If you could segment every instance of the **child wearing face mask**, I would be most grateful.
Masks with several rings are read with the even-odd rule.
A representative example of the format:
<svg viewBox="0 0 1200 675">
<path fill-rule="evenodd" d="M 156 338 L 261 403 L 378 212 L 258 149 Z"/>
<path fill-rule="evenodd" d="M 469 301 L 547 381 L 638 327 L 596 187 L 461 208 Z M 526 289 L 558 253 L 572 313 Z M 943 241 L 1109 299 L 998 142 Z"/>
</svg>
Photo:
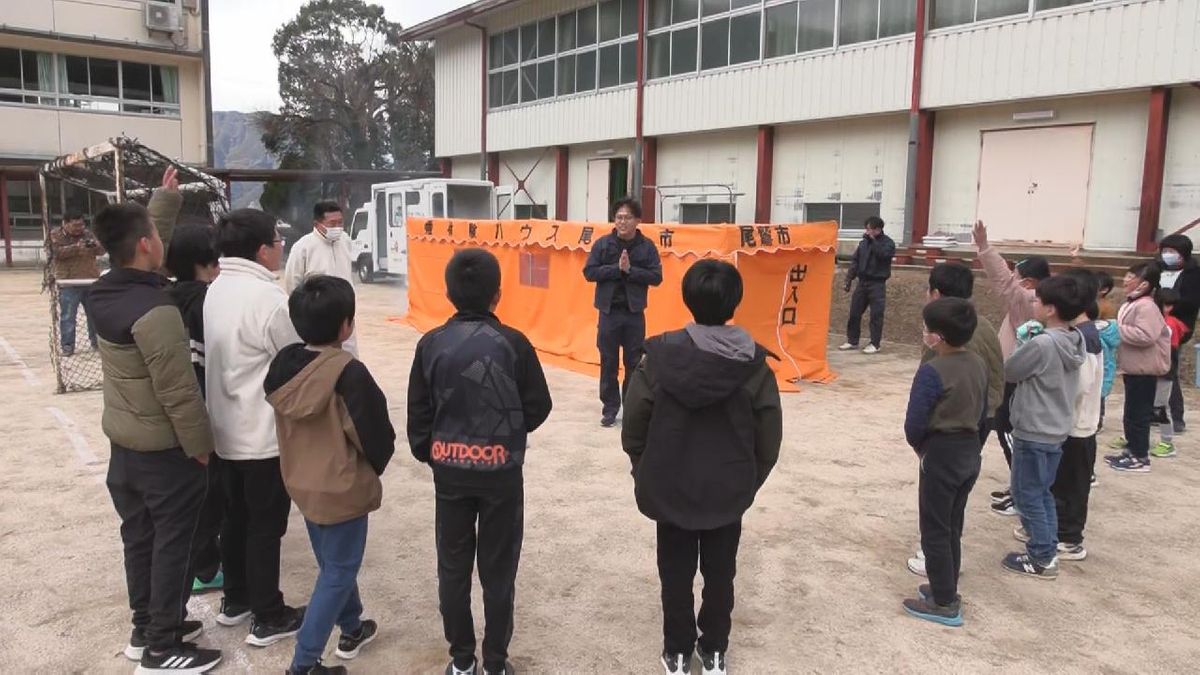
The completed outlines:
<svg viewBox="0 0 1200 675">
<path fill-rule="evenodd" d="M 1170 371 L 1171 333 L 1154 295 L 1160 284 L 1161 271 L 1156 263 L 1141 263 L 1130 268 L 1124 279 L 1126 301 L 1119 311 L 1117 322 L 1121 340 L 1118 350 L 1118 364 L 1123 373 L 1125 393 L 1124 428 L 1125 451 L 1119 455 L 1111 455 L 1105 458 L 1110 467 L 1121 472 L 1146 473 L 1150 471 L 1149 442 L 1158 379 Z"/>
<path fill-rule="evenodd" d="M 302 285 L 307 278 L 320 275 L 333 276 L 354 284 L 353 255 L 350 241 L 344 231 L 344 216 L 340 205 L 332 201 L 321 201 L 313 206 L 313 230 L 295 243 L 289 254 L 284 275 L 285 287 L 289 294 Z M 341 347 L 353 356 L 358 357 L 356 338 L 352 335 Z"/>
</svg>

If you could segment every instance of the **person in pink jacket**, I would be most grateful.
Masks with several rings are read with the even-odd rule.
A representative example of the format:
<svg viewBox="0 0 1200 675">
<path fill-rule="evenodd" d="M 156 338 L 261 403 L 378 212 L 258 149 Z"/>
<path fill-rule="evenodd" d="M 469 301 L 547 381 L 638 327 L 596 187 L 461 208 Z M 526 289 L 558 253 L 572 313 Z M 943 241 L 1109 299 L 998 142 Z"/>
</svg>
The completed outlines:
<svg viewBox="0 0 1200 675">
<path fill-rule="evenodd" d="M 983 267 L 996 292 L 1003 300 L 1006 311 L 998 333 L 1003 358 L 1007 360 L 1015 350 L 1017 342 L 1016 331 L 1019 326 L 1037 317 L 1035 290 L 1039 282 L 1051 276 L 1048 260 L 1041 256 L 1031 256 L 1020 261 L 1010 270 L 1007 263 L 997 250 L 990 245 L 986 226 L 979 220 L 973 228 L 973 235 Z M 1016 385 L 1006 384 L 1003 399 L 994 417 L 995 430 L 1007 463 L 1011 468 L 1012 456 L 1010 405 Z M 993 513 L 1010 517 L 1017 515 L 1010 489 L 1005 488 L 991 493 Z"/>
<path fill-rule="evenodd" d="M 1117 353 L 1119 367 L 1122 372 L 1125 389 L 1124 433 L 1128 448 L 1121 454 L 1104 458 L 1112 469 L 1123 472 L 1147 473 L 1150 469 L 1149 442 L 1157 384 L 1157 380 L 1169 372 L 1171 365 L 1171 333 L 1155 295 L 1159 287 L 1161 270 L 1156 263 L 1140 263 L 1130 268 L 1124 277 L 1125 303 L 1119 310 L 1117 322 L 1121 340 Z"/>
</svg>

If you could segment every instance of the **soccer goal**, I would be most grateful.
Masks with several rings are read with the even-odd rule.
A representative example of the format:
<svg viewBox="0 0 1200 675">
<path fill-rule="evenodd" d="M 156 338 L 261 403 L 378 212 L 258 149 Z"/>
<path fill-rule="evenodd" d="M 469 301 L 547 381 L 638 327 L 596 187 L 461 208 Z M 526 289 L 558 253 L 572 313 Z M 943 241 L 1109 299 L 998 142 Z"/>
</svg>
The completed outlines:
<svg viewBox="0 0 1200 675">
<path fill-rule="evenodd" d="M 95 339 L 87 296 L 94 279 L 85 273 L 81 278 L 58 278 L 76 276 L 66 273 L 72 266 L 56 259 L 50 236 L 62 223 L 62 218 L 53 216 L 48 208 L 47 185 L 56 181 L 99 195 L 110 204 L 131 201 L 146 204 L 168 168 L 176 168 L 184 201 L 177 224 L 200 222 L 211 224 L 230 207 L 223 181 L 197 169 L 180 163 L 128 137 L 117 137 L 105 142 L 53 160 L 40 168 L 39 179 L 46 259 L 43 288 L 50 298 L 50 353 L 55 372 L 58 393 L 97 389 L 103 384 L 100 357 L 94 346 Z M 105 254 L 96 261 L 102 271 L 108 265 Z"/>
</svg>

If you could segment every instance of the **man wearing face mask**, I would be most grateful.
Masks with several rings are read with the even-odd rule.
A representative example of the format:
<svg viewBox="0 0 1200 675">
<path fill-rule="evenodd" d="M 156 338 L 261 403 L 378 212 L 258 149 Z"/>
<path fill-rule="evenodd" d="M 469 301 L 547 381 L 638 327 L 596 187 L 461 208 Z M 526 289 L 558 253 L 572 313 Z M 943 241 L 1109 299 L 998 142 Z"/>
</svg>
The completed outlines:
<svg viewBox="0 0 1200 675">
<path fill-rule="evenodd" d="M 1190 341 L 1194 332 L 1198 314 L 1200 314 L 1200 264 L 1192 258 L 1193 244 L 1188 235 L 1174 234 L 1163 238 L 1159 245 L 1159 258 L 1163 267 L 1160 284 L 1162 288 L 1172 288 L 1180 294 L 1180 301 L 1174 306 L 1173 315 L 1183 323 L 1187 329 L 1183 337 L 1183 343 Z M 1183 397 L 1178 378 L 1178 368 L 1176 367 L 1169 404 L 1175 433 L 1183 433 L 1185 430 Z"/>
<path fill-rule="evenodd" d="M 343 211 L 339 205 L 332 201 L 320 201 L 313 206 L 313 231 L 299 239 L 292 248 L 286 265 L 284 277 L 286 289 L 289 295 L 309 277 L 320 275 L 335 276 L 353 284 L 353 257 L 349 237 L 345 236 Z M 343 345 L 343 349 L 358 357 L 356 337 L 352 335 Z"/>
</svg>

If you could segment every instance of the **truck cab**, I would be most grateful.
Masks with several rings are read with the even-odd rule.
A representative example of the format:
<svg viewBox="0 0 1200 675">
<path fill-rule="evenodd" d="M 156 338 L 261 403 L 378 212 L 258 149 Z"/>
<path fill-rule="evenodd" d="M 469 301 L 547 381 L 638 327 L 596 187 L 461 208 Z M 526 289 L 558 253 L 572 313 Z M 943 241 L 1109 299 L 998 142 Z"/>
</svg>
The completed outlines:
<svg viewBox="0 0 1200 675">
<path fill-rule="evenodd" d="M 489 220 L 512 218 L 512 189 L 508 187 L 498 188 L 487 181 L 438 178 L 390 182 L 372 185 L 372 200 L 355 211 L 350 228 L 355 269 L 361 282 L 370 283 L 380 277 L 407 278 L 407 219 L 411 217 L 436 218 L 459 218 Z"/>
</svg>

